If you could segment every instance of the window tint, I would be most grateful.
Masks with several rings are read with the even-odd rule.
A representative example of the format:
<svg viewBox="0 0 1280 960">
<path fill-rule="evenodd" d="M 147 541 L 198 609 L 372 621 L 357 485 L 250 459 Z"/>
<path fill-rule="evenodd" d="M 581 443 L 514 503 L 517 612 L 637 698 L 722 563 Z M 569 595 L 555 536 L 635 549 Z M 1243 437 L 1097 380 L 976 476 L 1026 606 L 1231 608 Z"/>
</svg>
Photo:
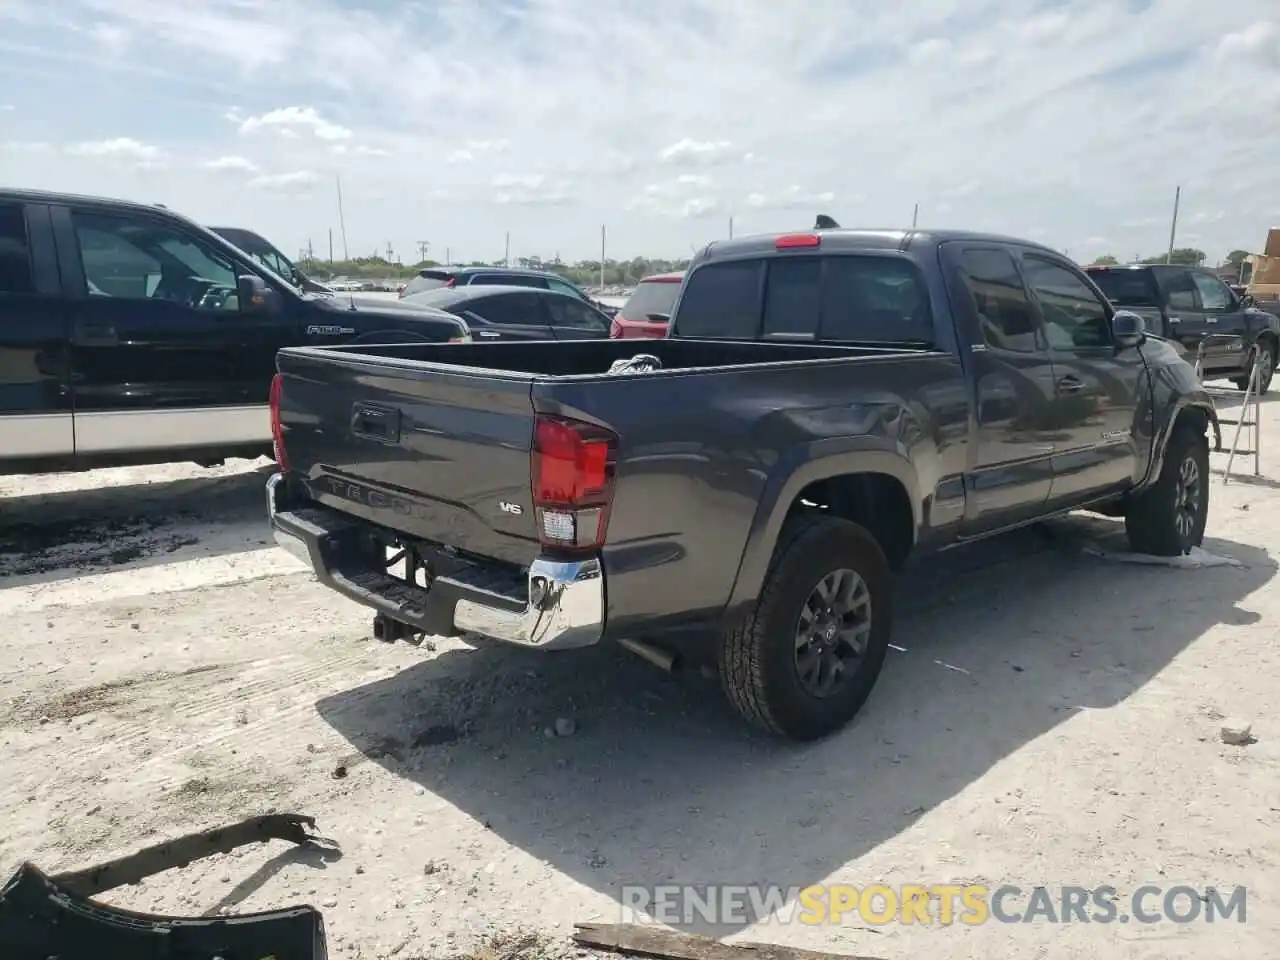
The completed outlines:
<svg viewBox="0 0 1280 960">
<path fill-rule="evenodd" d="M 822 260 L 816 257 L 775 259 L 768 264 L 766 284 L 763 329 L 763 338 L 795 338 L 814 339 L 817 334 L 822 296 Z"/>
<path fill-rule="evenodd" d="M 1200 310 L 1200 305 L 1196 287 L 1188 273 L 1184 271 L 1165 271 L 1162 277 L 1163 285 L 1166 292 L 1168 308 L 1172 310 Z"/>
<path fill-rule="evenodd" d="M 553 278 L 548 278 L 545 283 L 549 289 L 566 295 L 574 298 L 579 301 L 583 301 L 583 295 L 577 288 L 567 282 Z"/>
<path fill-rule="evenodd" d="M 669 320 L 680 288 L 680 282 L 656 281 L 646 282 L 642 280 L 619 311 L 618 316 L 626 320 L 648 322 L 651 314 L 665 315 Z"/>
<path fill-rule="evenodd" d="M 219 252 L 196 242 L 168 226 L 144 219 L 74 213 L 73 221 L 90 296 L 164 300 L 199 309 L 221 311 L 238 311 L 235 266 Z"/>
<path fill-rule="evenodd" d="M 416 275 L 407 282 L 403 291 L 403 297 L 448 286 L 451 275 L 443 273 L 433 273 L 427 272 Z"/>
<path fill-rule="evenodd" d="M 689 275 L 676 319 L 679 335 L 686 338 L 727 339 L 756 339 L 761 314 L 760 279 L 764 260 L 747 260 L 709 264 L 695 270 Z"/>
<path fill-rule="evenodd" d="M 1040 349 L 1036 336 L 1036 326 L 1029 300 L 1011 255 L 1005 249 L 969 248 L 959 254 L 960 268 L 985 343 L 996 349 L 1032 353 Z"/>
<path fill-rule="evenodd" d="M 934 333 L 930 303 L 916 271 L 906 260 L 885 256 L 840 256 L 826 258 L 821 304 L 821 339 L 825 341 L 933 341 Z"/>
<path fill-rule="evenodd" d="M 1025 255 L 1023 260 L 1027 283 L 1040 305 L 1047 340 L 1051 348 L 1065 349 L 1109 346 L 1112 341 L 1108 308 L 1086 282 L 1065 266 L 1035 255 Z"/>
<path fill-rule="evenodd" d="M 23 207 L 18 204 L 0 204 L 0 294 L 34 294 L 34 283 L 27 238 Z"/>
<path fill-rule="evenodd" d="M 1159 297 L 1153 279 L 1149 270 L 1117 268 L 1104 270 L 1091 269 L 1087 272 L 1090 278 L 1113 304 L 1122 307 L 1158 307 Z"/>
<path fill-rule="evenodd" d="M 475 299 L 467 307 L 467 311 L 477 315 L 490 323 L 532 327 L 546 327 L 546 321 L 542 313 L 541 305 L 535 296 L 513 293 Z"/>
<path fill-rule="evenodd" d="M 609 327 L 607 319 L 575 297 L 556 295 L 542 298 L 550 316 L 551 325 L 559 327 L 569 327 L 601 332 L 607 331 Z"/>
<path fill-rule="evenodd" d="M 1203 309 L 1207 311 L 1225 311 L 1231 308 L 1233 301 L 1229 288 L 1221 280 L 1202 274 L 1191 274 L 1192 281 L 1198 289 Z"/>
<path fill-rule="evenodd" d="M 485 273 L 476 275 L 470 282 L 476 285 L 491 285 L 520 286 L 547 289 L 547 281 L 541 277 L 513 274 Z"/>
</svg>

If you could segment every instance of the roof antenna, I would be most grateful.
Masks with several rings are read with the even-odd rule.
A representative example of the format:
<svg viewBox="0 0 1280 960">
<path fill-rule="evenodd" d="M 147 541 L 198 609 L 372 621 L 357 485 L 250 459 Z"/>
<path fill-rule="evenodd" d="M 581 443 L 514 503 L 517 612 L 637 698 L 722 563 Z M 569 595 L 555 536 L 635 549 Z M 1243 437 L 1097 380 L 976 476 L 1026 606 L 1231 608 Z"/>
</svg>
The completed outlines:
<svg viewBox="0 0 1280 960">
<path fill-rule="evenodd" d="M 824 214 L 819 214 L 816 219 L 814 230 L 835 229 L 839 229 L 839 225 L 831 216 Z"/>
</svg>

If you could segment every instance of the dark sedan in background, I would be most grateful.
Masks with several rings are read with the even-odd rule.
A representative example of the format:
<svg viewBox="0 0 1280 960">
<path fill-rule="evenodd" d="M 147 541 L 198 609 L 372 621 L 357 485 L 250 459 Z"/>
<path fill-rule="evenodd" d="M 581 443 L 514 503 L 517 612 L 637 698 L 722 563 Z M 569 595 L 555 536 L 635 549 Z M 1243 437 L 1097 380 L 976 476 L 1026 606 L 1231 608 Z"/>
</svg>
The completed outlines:
<svg viewBox="0 0 1280 960">
<path fill-rule="evenodd" d="M 466 285 L 437 288 L 404 296 L 403 303 L 443 310 L 464 320 L 475 340 L 576 340 L 609 338 L 611 317 L 575 296 L 551 290 L 522 286 Z"/>
<path fill-rule="evenodd" d="M 571 282 L 551 272 L 516 268 L 466 266 L 442 266 L 422 269 L 406 283 L 400 293 L 401 299 L 435 289 L 471 286 L 513 286 L 554 291 L 576 298 L 612 318 L 617 309 L 591 298 L 586 292 Z"/>
</svg>

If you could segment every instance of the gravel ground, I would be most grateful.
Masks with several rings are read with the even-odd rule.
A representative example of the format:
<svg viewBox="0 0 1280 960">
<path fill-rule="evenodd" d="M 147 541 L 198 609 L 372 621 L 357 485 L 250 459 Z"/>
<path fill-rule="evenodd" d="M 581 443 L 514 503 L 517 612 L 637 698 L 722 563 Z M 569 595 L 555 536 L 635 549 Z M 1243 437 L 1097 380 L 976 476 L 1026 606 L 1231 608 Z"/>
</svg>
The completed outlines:
<svg viewBox="0 0 1280 960">
<path fill-rule="evenodd" d="M 267 537 L 262 488 L 270 466 L 263 460 L 210 470 L 180 466 L 0 480 L 0 611 L 9 627 L 0 665 L 0 871 L 28 858 L 49 871 L 85 866 L 165 837 L 275 809 L 311 814 L 342 851 L 321 857 L 271 844 L 208 860 L 103 897 L 128 908 L 189 915 L 310 903 L 322 908 L 336 957 L 575 957 L 564 938 L 575 922 L 620 920 L 623 884 L 977 883 L 1114 885 L 1123 896 L 1144 884 L 1248 887 L 1247 923 L 896 925 L 722 925 L 716 935 L 888 958 L 1273 958 L 1280 927 L 1280 734 L 1270 713 L 1280 673 L 1274 640 L 1280 611 L 1273 580 L 1277 483 L 1214 484 L 1207 550 L 1240 564 L 1195 570 L 1128 564 L 1089 551 L 1125 549 L 1117 522 L 1079 515 L 918 564 L 901 578 L 896 649 L 864 713 L 844 734 L 804 748 L 775 742 L 744 728 L 705 676 L 670 677 L 618 650 L 547 654 L 440 638 L 418 648 L 373 642 L 367 612 L 321 588 Z M 1225 716 L 1252 720 L 1254 743 L 1227 746 L 1218 733 Z M 1267 446 L 1280 450 L 1280 430 L 1268 429 Z"/>
</svg>

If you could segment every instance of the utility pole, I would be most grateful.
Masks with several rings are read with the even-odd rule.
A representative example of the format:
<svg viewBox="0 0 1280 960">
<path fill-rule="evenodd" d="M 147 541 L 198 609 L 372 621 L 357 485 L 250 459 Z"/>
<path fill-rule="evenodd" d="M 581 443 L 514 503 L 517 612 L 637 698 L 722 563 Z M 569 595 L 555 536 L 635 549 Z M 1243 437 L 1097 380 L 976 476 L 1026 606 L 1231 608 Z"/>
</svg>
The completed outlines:
<svg viewBox="0 0 1280 960">
<path fill-rule="evenodd" d="M 451 248 L 446 247 L 446 258 L 445 265 L 447 266 L 451 265 L 451 258 L 450 256 L 451 252 Z"/>
<path fill-rule="evenodd" d="M 919 204 L 918 202 L 914 205 L 913 212 L 912 225 L 912 229 L 916 229 L 918 220 Z"/>
<path fill-rule="evenodd" d="M 328 259 L 330 266 L 332 266 L 333 260 L 333 233 L 332 228 L 328 228 L 328 242 L 329 254 Z"/>
<path fill-rule="evenodd" d="M 344 260 L 348 261 L 350 260 L 346 234 L 340 182 L 340 178 L 335 175 L 337 191 L 338 210 L 340 221 L 340 228 L 342 236 L 344 256 Z"/>
<path fill-rule="evenodd" d="M 734 235 L 734 219 L 731 215 L 728 222 L 728 238 L 732 239 Z"/>
<path fill-rule="evenodd" d="M 601 249 L 600 272 L 600 286 L 603 291 L 605 284 L 605 259 L 606 237 L 606 225 L 602 224 L 601 231 Z"/>
<path fill-rule="evenodd" d="M 1172 255 L 1174 248 L 1176 233 L 1176 228 L 1180 198 L 1180 185 L 1176 188 L 1171 227 L 1170 238 L 1168 252 L 1166 258 L 1166 264 L 1170 264 L 1172 259 Z"/>
<path fill-rule="evenodd" d="M 504 254 L 503 262 L 504 266 L 509 268 L 510 264 L 509 260 L 510 240 L 510 234 L 508 230 L 505 235 Z"/>
<path fill-rule="evenodd" d="M 429 241 L 423 240 L 418 240 L 417 244 L 420 254 L 420 262 L 426 261 L 430 245 Z"/>
</svg>

